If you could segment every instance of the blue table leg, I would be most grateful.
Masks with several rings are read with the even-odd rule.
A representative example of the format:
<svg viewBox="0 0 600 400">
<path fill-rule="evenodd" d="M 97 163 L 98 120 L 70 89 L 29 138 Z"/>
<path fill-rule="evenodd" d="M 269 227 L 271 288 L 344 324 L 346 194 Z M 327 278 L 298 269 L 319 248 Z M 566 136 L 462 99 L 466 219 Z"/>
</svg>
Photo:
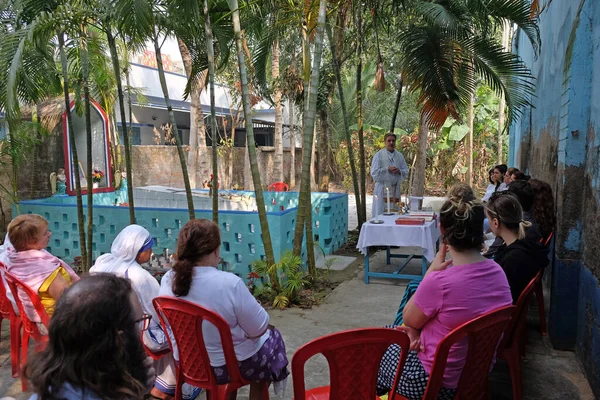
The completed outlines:
<svg viewBox="0 0 600 400">
<path fill-rule="evenodd" d="M 387 265 L 391 264 L 391 255 L 390 246 L 387 246 L 386 251 L 386 265 Z"/>
<path fill-rule="evenodd" d="M 364 260 L 365 267 L 364 272 L 364 276 L 365 284 L 369 284 L 369 247 L 367 247 L 366 254 Z"/>
</svg>

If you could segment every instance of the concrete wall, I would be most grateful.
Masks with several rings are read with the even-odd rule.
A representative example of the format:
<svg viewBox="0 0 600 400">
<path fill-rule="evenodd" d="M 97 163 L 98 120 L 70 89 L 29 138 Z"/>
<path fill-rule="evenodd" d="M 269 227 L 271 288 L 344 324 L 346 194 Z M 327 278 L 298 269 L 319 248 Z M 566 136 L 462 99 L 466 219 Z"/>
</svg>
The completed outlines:
<svg viewBox="0 0 600 400">
<path fill-rule="evenodd" d="M 511 127 L 509 163 L 527 171 L 532 176 L 549 182 L 555 191 L 558 223 L 551 280 L 550 313 L 549 318 L 551 339 L 555 347 L 575 350 L 582 361 L 588 378 L 596 396 L 600 398 L 600 291 L 599 287 L 600 269 L 600 217 L 598 210 L 600 199 L 600 58 L 600 2 L 593 0 L 555 0 L 549 3 L 540 16 L 541 49 L 537 57 L 523 32 L 517 33 L 512 49 L 523 58 L 536 77 L 537 93 L 532 100 L 534 107 L 526 111 L 521 119 Z"/>
<path fill-rule="evenodd" d="M 172 146 L 133 146 L 133 182 L 136 187 L 140 186 L 159 185 L 179 187 L 183 187 L 182 173 L 176 147 Z M 232 153 L 222 154 L 219 158 L 219 174 L 222 187 L 230 188 L 234 185 L 244 188 L 245 148 L 233 148 Z M 257 148 L 259 166 L 263 185 L 266 189 L 269 184 L 274 182 L 273 176 L 274 148 L 268 147 Z M 212 170 L 212 151 L 210 146 L 200 151 L 198 159 L 203 160 L 204 170 L 199 165 L 196 171 L 197 188 L 201 188 L 202 181 L 208 180 Z M 289 182 L 290 149 L 284 149 L 284 172 L 285 180 Z M 302 151 L 301 149 L 296 149 L 296 181 L 299 186 Z M 230 179 L 229 168 L 231 154 L 233 158 L 233 165 Z M 183 146 L 187 155 L 189 151 L 189 147 Z M 245 189 L 253 190 L 249 186 Z"/>
</svg>

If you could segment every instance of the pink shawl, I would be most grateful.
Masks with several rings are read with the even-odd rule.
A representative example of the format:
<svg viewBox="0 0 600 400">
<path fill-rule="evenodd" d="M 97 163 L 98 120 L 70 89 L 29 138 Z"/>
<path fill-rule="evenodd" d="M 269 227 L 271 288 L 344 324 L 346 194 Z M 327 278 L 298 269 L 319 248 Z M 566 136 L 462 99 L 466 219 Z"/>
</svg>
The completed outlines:
<svg viewBox="0 0 600 400">
<path fill-rule="evenodd" d="M 7 249 L 8 258 L 7 271 L 16 278 L 20 280 L 37 293 L 44 282 L 60 265 L 67 271 L 71 278 L 72 283 L 80 279 L 68 264 L 44 250 L 30 250 L 18 252 L 11 248 Z M 20 293 L 19 295 L 29 317 L 35 321 L 40 320 L 26 295 Z"/>
</svg>

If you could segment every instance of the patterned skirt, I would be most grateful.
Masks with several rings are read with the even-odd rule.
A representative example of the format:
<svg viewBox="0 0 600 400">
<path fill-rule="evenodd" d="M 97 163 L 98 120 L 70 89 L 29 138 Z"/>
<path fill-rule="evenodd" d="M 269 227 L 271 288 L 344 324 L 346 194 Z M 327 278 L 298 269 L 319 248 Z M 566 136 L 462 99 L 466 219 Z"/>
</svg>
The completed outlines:
<svg viewBox="0 0 600 400">
<path fill-rule="evenodd" d="M 245 360 L 238 362 L 242 378 L 251 381 L 260 381 L 277 382 L 282 381 L 289 375 L 285 344 L 279 331 L 274 327 L 270 336 L 260 349 L 251 357 Z M 230 379 L 226 366 L 212 367 L 218 384 L 222 384 L 229 383 Z"/>
<path fill-rule="evenodd" d="M 425 392 L 429 377 L 415 351 L 409 351 L 396 392 L 410 400 L 421 400 Z M 400 358 L 401 348 L 397 345 L 393 345 L 389 347 L 381 361 L 377 379 L 377 395 L 383 395 L 391 390 Z M 438 400 L 452 400 L 456 389 L 442 388 L 438 395 Z"/>
</svg>

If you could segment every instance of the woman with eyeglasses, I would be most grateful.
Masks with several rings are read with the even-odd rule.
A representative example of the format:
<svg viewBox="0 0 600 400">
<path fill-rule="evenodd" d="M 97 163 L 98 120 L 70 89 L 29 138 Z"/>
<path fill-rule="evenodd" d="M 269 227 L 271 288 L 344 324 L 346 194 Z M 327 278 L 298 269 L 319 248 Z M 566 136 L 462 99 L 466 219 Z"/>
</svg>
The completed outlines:
<svg viewBox="0 0 600 400">
<path fill-rule="evenodd" d="M 2 255 L 1 260 L 6 263 L 6 268 L 9 273 L 31 288 L 38 296 L 48 315 L 53 315 L 55 304 L 60 298 L 64 290 L 80 279 L 70 266 L 47 251 L 51 235 L 47 220 L 38 214 L 24 214 L 18 216 L 11 221 L 8 227 L 8 239 L 6 253 Z M 41 323 L 41 319 L 34 308 L 27 294 L 19 293 L 20 299 L 30 320 Z"/>
<path fill-rule="evenodd" d="M 144 345 L 152 352 L 157 352 L 169 348 L 169 344 L 152 303 L 153 299 L 158 296 L 160 286 L 157 280 L 146 270 L 140 265 L 148 262 L 151 257 L 154 239 L 146 229 L 138 225 L 129 225 L 118 234 L 111 246 L 111 252 L 98 257 L 94 266 L 90 269 L 90 273 L 108 273 L 129 279 L 145 314 L 152 317 L 147 323 L 149 328 L 144 331 L 143 338 Z M 168 354 L 156 361 L 157 378 L 155 386 L 150 394 L 151 398 L 164 399 L 175 394 L 176 380 L 172 355 Z M 184 385 L 184 399 L 195 398 L 200 390 Z"/>
<path fill-rule="evenodd" d="M 504 192 L 492 196 L 486 205 L 486 212 L 492 231 L 497 237 L 501 237 L 504 242 L 494 254 L 494 259 L 503 269 L 507 277 L 510 286 L 513 303 L 517 302 L 519 297 L 522 292 L 540 270 L 548 264 L 547 250 L 539 240 L 530 240 L 526 238 L 526 229 L 531 227 L 531 223 L 524 220 L 523 210 L 517 196 L 511 192 Z"/>
<path fill-rule="evenodd" d="M 181 298 L 212 310 L 225 319 L 230 326 L 235 352 L 242 377 L 250 382 L 250 399 L 262 399 L 263 393 L 259 381 L 274 382 L 276 391 L 284 384 L 289 373 L 285 346 L 280 332 L 269 324 L 269 315 L 250 293 L 243 280 L 236 275 L 218 269 L 221 242 L 219 227 L 211 221 L 204 219 L 196 219 L 188 222 L 179 233 L 176 260 L 172 270 L 166 273 L 161 282 L 160 295 Z M 227 370 L 219 333 L 214 326 L 207 324 L 203 329 L 203 336 L 213 372 L 218 384 L 229 383 L 229 374 Z M 236 398 L 234 392 L 229 398 Z"/>
<path fill-rule="evenodd" d="M 138 298 L 127 280 L 110 274 L 97 274 L 85 277 L 66 290 L 58 302 L 49 326 L 49 338 L 47 346 L 43 351 L 32 356 L 24 370 L 25 375 L 33 388 L 34 394 L 30 400 L 52 400 L 57 399 L 76 400 L 119 400 L 142 399 L 148 393 L 154 382 L 155 372 L 152 366 L 152 359 L 147 357 L 140 341 L 140 330 L 148 317 L 144 314 Z"/>
</svg>

